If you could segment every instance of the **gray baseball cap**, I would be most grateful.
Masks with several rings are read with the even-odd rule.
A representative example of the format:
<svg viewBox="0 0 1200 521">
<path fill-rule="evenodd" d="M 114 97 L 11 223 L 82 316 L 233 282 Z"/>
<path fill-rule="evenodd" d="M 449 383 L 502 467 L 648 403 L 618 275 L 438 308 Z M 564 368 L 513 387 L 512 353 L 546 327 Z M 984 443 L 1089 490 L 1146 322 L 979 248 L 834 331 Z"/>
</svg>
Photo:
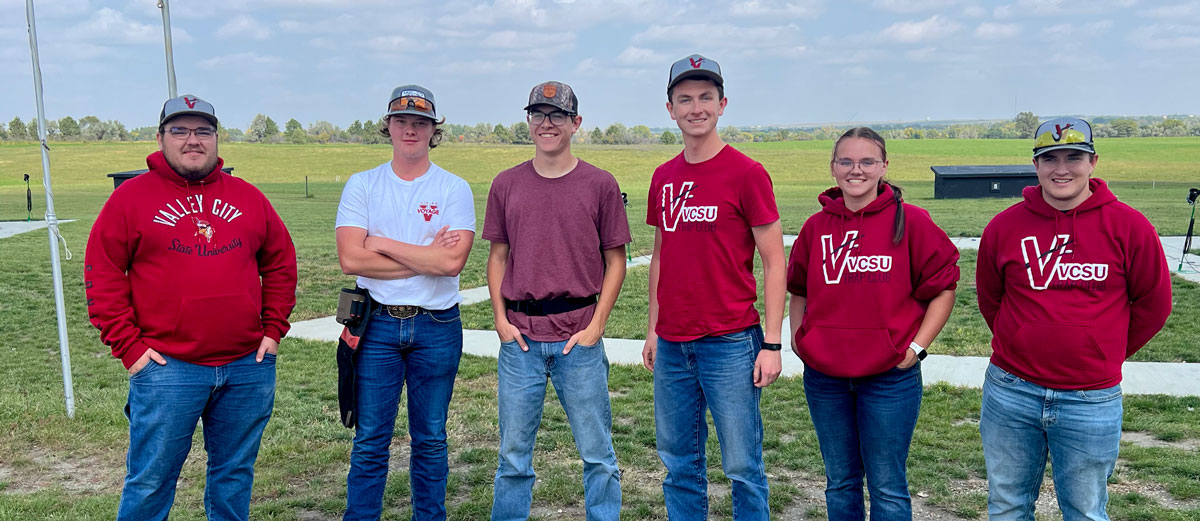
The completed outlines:
<svg viewBox="0 0 1200 521">
<path fill-rule="evenodd" d="M 571 87 L 567 84 L 555 81 L 549 81 L 536 85 L 531 91 L 528 104 L 524 110 L 528 110 L 536 105 L 543 104 L 552 106 L 572 115 L 578 114 L 578 100 Z"/>
<path fill-rule="evenodd" d="M 432 92 L 425 88 L 414 84 L 400 86 L 394 89 L 389 99 L 388 108 L 384 117 L 401 114 L 410 114 L 422 116 L 437 120 L 436 104 Z"/>
<path fill-rule="evenodd" d="M 1039 126 L 1035 133 L 1035 144 L 1033 150 L 1033 157 L 1035 158 L 1049 151 L 1061 149 L 1073 149 L 1095 154 L 1092 131 L 1089 123 L 1083 119 L 1068 117 L 1050 119 Z"/>
<path fill-rule="evenodd" d="M 159 124 L 160 126 L 169 120 L 178 116 L 187 115 L 194 115 L 202 117 L 206 119 L 214 125 L 214 127 L 218 126 L 218 120 L 215 114 L 215 110 L 211 104 L 193 95 L 187 94 L 167 100 L 164 104 L 160 116 Z"/>
<path fill-rule="evenodd" d="M 693 54 L 675 62 L 671 67 L 668 85 L 668 91 L 679 82 L 685 79 L 708 79 L 713 81 L 719 86 L 723 86 L 723 80 L 719 64 L 715 61 L 697 54 Z"/>
</svg>

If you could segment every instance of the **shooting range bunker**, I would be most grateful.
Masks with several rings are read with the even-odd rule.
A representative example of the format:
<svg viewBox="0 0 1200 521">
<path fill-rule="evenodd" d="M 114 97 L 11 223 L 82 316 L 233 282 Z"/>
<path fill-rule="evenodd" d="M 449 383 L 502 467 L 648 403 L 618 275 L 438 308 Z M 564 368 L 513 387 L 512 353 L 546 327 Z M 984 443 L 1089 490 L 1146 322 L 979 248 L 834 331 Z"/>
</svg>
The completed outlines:
<svg viewBox="0 0 1200 521">
<path fill-rule="evenodd" d="M 1023 165 L 976 165 L 930 166 L 935 176 L 934 199 L 1001 197 L 1020 197 L 1024 187 L 1038 184 L 1036 171 L 1032 163 Z"/>
</svg>

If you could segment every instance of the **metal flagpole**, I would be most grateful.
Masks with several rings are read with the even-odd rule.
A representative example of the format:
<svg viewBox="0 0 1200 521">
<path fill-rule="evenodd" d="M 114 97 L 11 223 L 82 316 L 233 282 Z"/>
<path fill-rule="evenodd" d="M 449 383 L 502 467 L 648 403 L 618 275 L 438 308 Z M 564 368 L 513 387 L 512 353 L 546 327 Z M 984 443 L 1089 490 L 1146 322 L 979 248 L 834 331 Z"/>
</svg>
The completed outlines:
<svg viewBox="0 0 1200 521">
<path fill-rule="evenodd" d="M 54 209 L 47 140 L 47 129 L 43 103 L 42 80 L 34 19 L 33 0 L 26 0 L 28 29 L 32 61 L 40 143 L 43 171 L 43 184 L 46 197 L 46 217 L 49 239 L 59 341 L 66 409 L 68 418 L 74 418 L 74 398 L 64 304 L 62 276 L 59 258 L 58 241 L 61 237 L 58 228 L 58 222 Z"/>
<path fill-rule="evenodd" d="M 162 12 L 164 31 L 164 37 L 169 95 L 169 100 L 177 97 L 175 70 L 173 62 L 173 54 L 171 30 L 168 0 L 158 0 L 158 6 Z"/>
</svg>

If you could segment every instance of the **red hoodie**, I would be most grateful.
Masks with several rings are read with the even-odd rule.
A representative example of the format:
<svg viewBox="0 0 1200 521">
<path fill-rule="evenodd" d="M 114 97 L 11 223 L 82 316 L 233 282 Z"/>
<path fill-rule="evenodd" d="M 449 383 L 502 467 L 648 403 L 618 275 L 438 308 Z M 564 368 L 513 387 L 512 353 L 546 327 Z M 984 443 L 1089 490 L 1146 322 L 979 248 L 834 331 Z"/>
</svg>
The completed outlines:
<svg viewBox="0 0 1200 521">
<path fill-rule="evenodd" d="M 264 336 L 279 341 L 289 329 L 288 317 L 295 303 L 296 255 L 289 233 L 266 197 L 250 183 L 220 171 L 223 161 L 219 159 L 214 171 L 200 181 L 187 181 L 173 171 L 160 151 L 147 156 L 148 172 L 122 184 L 107 201 L 93 225 L 85 253 L 85 283 L 89 317 L 113 353 L 128 368 L 150 348 L 169 356 L 196 364 L 212 366 L 225 364 L 256 350 Z"/>
<path fill-rule="evenodd" d="M 1040 185 L 1028 187 L 1023 191 L 1024 200 L 998 214 L 985 228 L 980 246 L 976 278 L 980 311 L 993 333 L 991 363 L 1040 386 L 1062 389 L 1100 389 L 1120 383 L 1122 362 L 1149 341 L 1162 328 L 1171 310 L 1171 277 L 1157 232 L 1140 212 L 1118 201 L 1102 179 L 1090 179 L 1091 196 L 1077 207 L 1063 213 L 1044 201 Z"/>
<path fill-rule="evenodd" d="M 883 190 L 873 202 L 854 213 L 845 206 L 840 189 L 833 188 L 818 196 L 823 209 L 806 220 L 793 246 L 788 264 L 788 292 L 807 299 L 804 317 L 795 338 L 803 363 L 827 375 L 845 378 L 861 377 L 882 373 L 901 363 L 923 320 L 929 302 L 942 291 L 957 288 L 959 251 L 924 209 L 905 203 L 905 232 L 899 244 L 892 244 L 893 227 L 897 206 L 891 186 L 883 185 Z"/>
</svg>

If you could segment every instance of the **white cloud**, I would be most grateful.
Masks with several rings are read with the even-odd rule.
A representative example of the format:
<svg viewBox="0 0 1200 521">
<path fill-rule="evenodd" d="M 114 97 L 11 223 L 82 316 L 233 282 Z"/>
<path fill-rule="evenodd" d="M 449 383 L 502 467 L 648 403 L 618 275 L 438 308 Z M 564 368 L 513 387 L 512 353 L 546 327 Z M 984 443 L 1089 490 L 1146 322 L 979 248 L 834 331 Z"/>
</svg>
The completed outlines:
<svg viewBox="0 0 1200 521">
<path fill-rule="evenodd" d="M 1016 24 L 1003 24 L 988 22 L 984 22 L 977 27 L 974 33 L 976 37 L 987 40 L 1005 39 L 1017 36 L 1021 31 L 1021 27 Z"/>
<path fill-rule="evenodd" d="M 963 9 L 963 15 L 971 18 L 980 18 L 986 16 L 987 12 L 983 7 L 977 6 L 969 6 Z"/>
<path fill-rule="evenodd" d="M 665 54 L 656 52 L 648 49 L 630 46 L 628 47 L 617 56 L 616 61 L 624 65 L 643 66 L 650 64 L 657 65 L 669 61 L 671 58 Z"/>
<path fill-rule="evenodd" d="M 505 74 L 509 73 L 515 69 L 516 63 L 512 60 L 472 60 L 468 61 L 458 61 L 444 64 L 438 67 L 438 72 L 448 74 L 456 74 L 472 76 L 486 75 Z"/>
<path fill-rule="evenodd" d="M 807 50 L 800 40 L 800 31 L 796 25 L 740 26 L 726 23 L 706 24 L 653 25 L 634 35 L 632 42 L 652 46 L 680 49 L 683 54 L 697 51 L 718 60 L 730 55 L 751 54 L 792 57 Z"/>
<path fill-rule="evenodd" d="M 233 18 L 224 24 L 216 31 L 216 36 L 224 38 L 248 38 L 256 40 L 266 40 L 272 35 L 272 31 L 253 18 L 247 15 L 238 15 Z"/>
<path fill-rule="evenodd" d="M 597 70 L 594 58 L 586 58 L 578 63 L 575 68 L 575 72 L 584 74 L 592 72 Z"/>
<path fill-rule="evenodd" d="M 851 51 L 840 51 L 830 54 L 819 61 L 824 64 L 839 65 L 845 65 L 860 64 L 878 60 L 884 57 L 885 53 L 877 49 L 860 49 Z"/>
<path fill-rule="evenodd" d="M 573 47 L 575 37 L 574 33 L 548 33 L 539 31 L 531 32 L 522 32 L 510 30 L 491 32 L 479 43 L 483 48 L 492 50 L 497 49 L 536 50 L 543 52 L 556 53 Z"/>
<path fill-rule="evenodd" d="M 940 15 L 934 15 L 924 21 L 906 21 L 896 23 L 884 29 L 881 34 L 884 39 L 901 43 L 916 43 L 939 39 L 959 31 L 963 26 Z"/>
<path fill-rule="evenodd" d="M 1142 16 L 1175 20 L 1195 20 L 1200 19 L 1200 0 L 1193 0 L 1185 3 L 1167 5 L 1151 8 L 1141 12 Z"/>
<path fill-rule="evenodd" d="M 1129 40 L 1136 46 L 1144 49 L 1153 50 L 1187 49 L 1200 47 L 1200 29 L 1193 25 L 1156 24 L 1137 28 L 1129 34 Z"/>
<path fill-rule="evenodd" d="M 887 11 L 901 13 L 911 13 L 945 9 L 962 3 L 961 0 L 875 0 L 872 6 Z"/>
<path fill-rule="evenodd" d="M 923 62 L 934 61 L 937 56 L 937 48 L 930 46 L 910 50 L 905 53 L 906 58 L 912 61 L 919 61 Z"/>
<path fill-rule="evenodd" d="M 68 33 L 72 39 L 99 41 L 105 43 L 138 44 L 162 44 L 163 33 L 162 26 L 140 23 L 129 18 L 119 11 L 104 7 L 92 14 L 84 21 L 76 25 Z M 190 37 L 185 30 L 172 28 L 172 39 L 182 42 L 190 41 Z"/>
<path fill-rule="evenodd" d="M 798 18 L 814 18 L 822 12 L 820 2 L 816 0 L 805 0 L 801 1 L 789 0 L 746 0 L 732 3 L 729 7 L 730 14 L 736 17 L 775 17 Z"/>
<path fill-rule="evenodd" d="M 1113 22 L 1110 20 L 1101 20 L 1099 21 L 1086 23 L 1078 26 L 1066 23 L 1053 25 L 1042 30 L 1043 35 L 1049 37 L 1090 36 L 1094 37 L 1104 33 L 1113 27 Z"/>
<path fill-rule="evenodd" d="M 267 55 L 262 55 L 251 52 L 242 52 L 233 54 L 218 56 L 200 61 L 197 66 L 206 69 L 224 69 L 231 68 L 235 66 L 245 66 L 249 65 L 257 67 L 278 65 L 283 62 L 279 57 Z"/>
</svg>

